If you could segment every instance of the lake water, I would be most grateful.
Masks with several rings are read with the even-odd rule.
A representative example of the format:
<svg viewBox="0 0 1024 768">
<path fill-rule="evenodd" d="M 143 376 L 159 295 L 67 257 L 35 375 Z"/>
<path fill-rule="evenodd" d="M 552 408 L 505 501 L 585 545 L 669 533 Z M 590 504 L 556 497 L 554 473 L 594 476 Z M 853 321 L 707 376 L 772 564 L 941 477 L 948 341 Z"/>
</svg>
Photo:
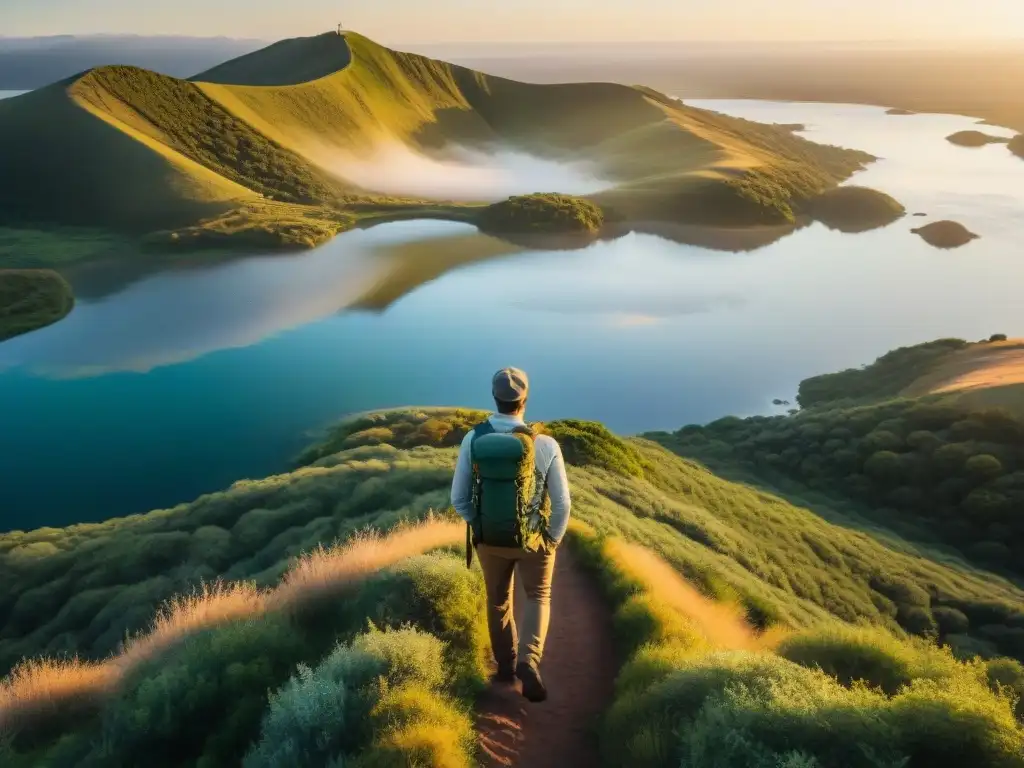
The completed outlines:
<svg viewBox="0 0 1024 768">
<path fill-rule="evenodd" d="M 80 303 L 66 321 L 0 345 L 0 529 L 60 525 L 172 505 L 243 479 L 281 471 L 318 429 L 352 412 L 411 404 L 488 406 L 489 376 L 503 364 L 524 367 L 532 376 L 531 419 L 597 418 L 621 433 L 674 428 L 727 415 L 778 412 L 772 398 L 792 399 L 798 382 L 809 375 L 863 363 L 894 347 L 949 335 L 977 339 L 995 333 L 1024 334 L 1020 286 L 1024 275 L 1024 163 L 999 144 L 971 150 L 946 143 L 945 135 L 974 126 L 975 120 L 953 116 L 891 116 L 874 107 L 704 100 L 690 103 L 762 121 L 805 124 L 813 140 L 863 149 L 884 158 L 852 182 L 882 189 L 929 218 L 910 217 L 867 234 L 845 235 L 816 224 L 753 253 L 714 252 L 636 233 L 576 251 L 524 252 L 460 224 L 410 221 L 346 234 L 316 251 L 169 271 L 119 285 L 117 279 L 75 277 Z M 983 237 L 954 252 L 934 249 L 908 230 L 939 218 L 955 218 Z M 1006 136 L 1013 133 L 986 126 L 979 129 Z"/>
</svg>

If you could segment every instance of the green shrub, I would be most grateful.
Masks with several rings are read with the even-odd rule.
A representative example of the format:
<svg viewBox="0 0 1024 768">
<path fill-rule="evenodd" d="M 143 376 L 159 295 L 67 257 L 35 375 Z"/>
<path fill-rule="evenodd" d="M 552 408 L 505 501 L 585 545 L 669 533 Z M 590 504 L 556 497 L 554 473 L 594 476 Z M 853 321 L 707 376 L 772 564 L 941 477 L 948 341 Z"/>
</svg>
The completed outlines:
<svg viewBox="0 0 1024 768">
<path fill-rule="evenodd" d="M 599 232 L 604 224 L 605 214 L 598 205 L 582 198 L 558 194 L 533 194 L 511 197 L 506 200 L 489 206 L 482 211 L 479 218 L 480 227 L 486 231 L 514 234 L 562 234 L 593 235 Z"/>
<path fill-rule="evenodd" d="M 597 466 L 616 473 L 644 477 L 644 460 L 635 448 L 599 423 L 575 420 L 560 420 L 540 425 L 540 431 L 553 437 L 558 441 L 567 463 L 578 466 Z"/>
<path fill-rule="evenodd" d="M 779 655 L 805 667 L 820 669 L 847 687 L 862 683 L 891 695 L 918 678 L 934 679 L 951 676 L 957 671 L 956 662 L 950 653 L 926 644 L 911 644 L 897 639 L 883 630 L 836 626 L 828 628 L 800 633 L 786 638 L 777 649 Z"/>
<path fill-rule="evenodd" d="M 267 692 L 286 680 L 306 653 L 302 636 L 281 618 L 266 618 L 227 625 L 187 638 L 181 646 L 137 670 L 125 691 L 102 713 L 102 740 L 97 753 L 112 764 L 168 766 L 203 760 L 210 765 L 224 765 L 236 760 L 259 733 L 259 726 L 267 701 Z"/>
<path fill-rule="evenodd" d="M 344 421 L 330 430 L 323 440 L 304 451 L 297 461 L 297 465 L 306 466 L 333 454 L 362 445 L 373 445 L 385 443 L 396 448 L 405 449 L 420 446 L 447 447 L 459 445 L 469 430 L 487 417 L 487 412 L 468 409 L 437 409 L 425 411 L 399 411 L 377 412 Z"/>
<path fill-rule="evenodd" d="M 349 646 L 341 645 L 313 670 L 305 666 L 270 698 L 269 707 L 264 717 L 259 741 L 245 757 L 244 768 L 271 768 L 284 765 L 313 768 L 333 764 L 341 765 L 364 750 L 372 747 L 380 716 L 372 717 L 373 710 L 405 688 L 425 689 L 437 696 L 446 678 L 442 643 L 430 635 L 411 629 L 372 632 L 357 637 Z M 393 714 L 385 719 L 388 728 L 394 728 Z"/>
<path fill-rule="evenodd" d="M 965 470 L 973 477 L 981 481 L 988 480 L 1000 476 L 1004 470 L 1002 463 L 996 457 L 986 454 L 980 454 L 970 457 L 965 464 Z"/>
<path fill-rule="evenodd" d="M 986 664 L 987 679 L 993 690 L 1002 690 L 1009 693 L 1013 697 L 1015 706 L 1015 713 L 1019 719 L 1024 719 L 1024 665 L 1015 660 L 1004 658 L 988 660 Z"/>
<path fill-rule="evenodd" d="M 940 606 L 933 609 L 932 612 L 942 635 L 957 634 L 964 634 L 970 629 L 970 622 L 967 616 L 963 612 L 952 607 L 944 606 Z"/>
</svg>

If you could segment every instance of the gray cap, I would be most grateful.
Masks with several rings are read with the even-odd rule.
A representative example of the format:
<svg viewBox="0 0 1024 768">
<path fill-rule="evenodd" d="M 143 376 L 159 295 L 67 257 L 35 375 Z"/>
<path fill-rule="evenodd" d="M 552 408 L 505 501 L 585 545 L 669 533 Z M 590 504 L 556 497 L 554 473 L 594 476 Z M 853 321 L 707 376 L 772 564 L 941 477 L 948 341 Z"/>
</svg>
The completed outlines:
<svg viewBox="0 0 1024 768">
<path fill-rule="evenodd" d="M 516 368 L 509 367 L 499 370 L 492 379 L 492 394 L 495 399 L 502 402 L 520 402 L 527 398 L 529 386 L 528 378 L 525 372 Z"/>
</svg>

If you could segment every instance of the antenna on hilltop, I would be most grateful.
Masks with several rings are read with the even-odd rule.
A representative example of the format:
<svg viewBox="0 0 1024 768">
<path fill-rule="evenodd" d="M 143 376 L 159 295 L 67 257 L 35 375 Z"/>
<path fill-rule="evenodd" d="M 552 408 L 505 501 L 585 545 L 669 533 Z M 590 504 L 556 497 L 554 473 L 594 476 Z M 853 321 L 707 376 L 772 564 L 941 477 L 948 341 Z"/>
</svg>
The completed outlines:
<svg viewBox="0 0 1024 768">
<path fill-rule="evenodd" d="M 337 33 L 339 36 L 343 35 L 343 26 L 340 22 L 337 27 Z"/>
</svg>

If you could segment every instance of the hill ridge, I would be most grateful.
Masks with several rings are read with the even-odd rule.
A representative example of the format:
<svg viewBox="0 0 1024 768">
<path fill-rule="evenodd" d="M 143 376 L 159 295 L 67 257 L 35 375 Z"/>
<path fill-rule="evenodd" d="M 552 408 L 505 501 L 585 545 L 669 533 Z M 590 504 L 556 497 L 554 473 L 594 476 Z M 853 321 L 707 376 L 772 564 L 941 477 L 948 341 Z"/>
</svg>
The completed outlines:
<svg viewBox="0 0 1024 768">
<path fill-rule="evenodd" d="M 200 225 L 193 235 L 209 234 L 215 217 L 238 210 L 242 226 L 218 230 L 224 237 L 252 234 L 285 244 L 314 245 L 350 225 L 383 197 L 346 176 L 346 164 L 354 158 L 364 162 L 380 149 L 398 145 L 410 152 L 443 158 L 451 146 L 502 147 L 562 162 L 586 163 L 612 186 L 589 198 L 622 221 L 729 227 L 794 227 L 813 199 L 874 160 L 866 153 L 815 144 L 783 130 L 687 106 L 649 89 L 611 83 L 532 84 L 505 79 L 415 54 L 393 51 L 355 32 L 285 40 L 185 80 L 120 65 L 95 68 L 64 84 L 0 106 L 0 174 L 20 181 L 0 193 L 0 207 L 10 218 L 37 222 L 82 223 L 147 232 Z M 361 213 L 350 208 L 353 198 L 365 206 Z"/>
</svg>

